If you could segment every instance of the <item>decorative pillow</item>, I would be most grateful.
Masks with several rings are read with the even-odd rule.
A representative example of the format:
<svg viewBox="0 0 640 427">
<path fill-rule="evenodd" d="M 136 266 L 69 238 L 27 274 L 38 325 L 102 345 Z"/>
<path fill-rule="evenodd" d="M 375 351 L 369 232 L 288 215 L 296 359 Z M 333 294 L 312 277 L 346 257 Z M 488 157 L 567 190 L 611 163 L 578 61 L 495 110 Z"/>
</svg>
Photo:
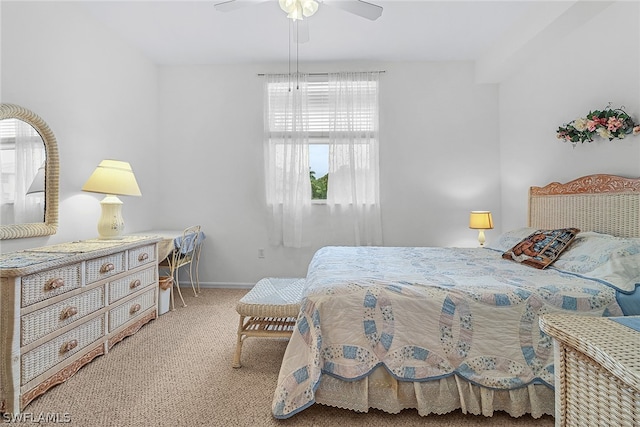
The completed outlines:
<svg viewBox="0 0 640 427">
<path fill-rule="evenodd" d="M 562 251 L 564 251 L 574 239 L 579 232 L 578 228 L 562 228 L 564 229 L 546 230 L 537 230 L 519 242 L 509 250 L 503 253 L 502 257 L 540 269 L 544 269 L 556 260 Z"/>
<path fill-rule="evenodd" d="M 523 239 L 533 233 L 537 229 L 530 227 L 524 227 L 508 231 L 500 235 L 496 242 L 491 242 L 485 247 L 492 249 L 497 250 L 501 252 L 505 252 L 511 248 Z"/>
<path fill-rule="evenodd" d="M 568 272 L 607 283 L 621 291 L 630 293 L 634 291 L 636 286 L 640 284 L 640 238 L 624 238 L 593 232 L 579 233 L 569 249 L 562 254 L 552 266 L 559 270 Z"/>
</svg>

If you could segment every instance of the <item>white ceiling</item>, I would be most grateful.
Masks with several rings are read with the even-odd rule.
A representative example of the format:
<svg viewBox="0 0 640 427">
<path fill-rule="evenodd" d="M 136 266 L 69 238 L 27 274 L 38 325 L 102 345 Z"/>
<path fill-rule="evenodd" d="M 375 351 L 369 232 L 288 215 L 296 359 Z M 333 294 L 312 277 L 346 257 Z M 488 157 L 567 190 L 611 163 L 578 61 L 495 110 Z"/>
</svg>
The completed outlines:
<svg viewBox="0 0 640 427">
<path fill-rule="evenodd" d="M 509 29 L 523 19 L 537 1 L 489 1 L 369 0 L 373 3 L 385 7 L 382 16 L 376 21 L 368 20 L 327 4 L 321 4 L 317 13 L 308 19 L 310 41 L 299 45 L 299 58 L 300 62 L 361 61 L 468 60 L 478 59 Z M 222 0 L 126 1 L 98 1 L 84 0 L 79 3 L 89 13 L 156 63 L 169 65 L 276 62 L 287 61 L 289 56 L 289 21 L 275 0 L 249 5 L 231 12 L 220 12 L 213 6 Z"/>
</svg>

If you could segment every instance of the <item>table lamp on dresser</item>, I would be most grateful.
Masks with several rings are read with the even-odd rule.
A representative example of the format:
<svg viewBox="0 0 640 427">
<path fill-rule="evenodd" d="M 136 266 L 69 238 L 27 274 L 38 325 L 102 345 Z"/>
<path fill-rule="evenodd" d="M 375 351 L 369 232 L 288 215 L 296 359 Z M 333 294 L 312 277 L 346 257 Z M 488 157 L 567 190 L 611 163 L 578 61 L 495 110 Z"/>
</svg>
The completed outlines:
<svg viewBox="0 0 640 427">
<path fill-rule="evenodd" d="M 141 196 L 141 192 L 138 186 L 133 170 L 128 162 L 113 160 L 103 160 L 98 166 L 83 186 L 81 190 L 89 192 L 101 193 L 106 195 L 101 202 L 102 209 L 102 213 L 98 223 L 98 231 L 100 239 L 120 239 L 124 231 L 124 221 L 121 211 L 123 202 L 117 197 L 118 195 L 137 196 Z"/>
</svg>

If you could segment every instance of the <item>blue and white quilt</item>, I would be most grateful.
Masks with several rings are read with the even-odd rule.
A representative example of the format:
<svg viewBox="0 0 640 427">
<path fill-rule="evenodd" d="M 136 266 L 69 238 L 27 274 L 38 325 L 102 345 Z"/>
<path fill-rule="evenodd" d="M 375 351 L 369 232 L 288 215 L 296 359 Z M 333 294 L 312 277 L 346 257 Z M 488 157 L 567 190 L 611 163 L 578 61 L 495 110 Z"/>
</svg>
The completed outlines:
<svg viewBox="0 0 640 427">
<path fill-rule="evenodd" d="M 500 251 L 480 248 L 344 247 L 325 247 L 316 252 L 309 266 L 300 315 L 283 359 L 272 407 L 275 418 L 287 418 L 313 404 L 315 391 L 324 375 L 331 375 L 347 381 L 362 379 L 382 364 L 397 380 L 426 381 L 457 375 L 472 383 L 494 389 L 504 390 L 522 387 L 532 383 L 542 383 L 552 388 L 554 381 L 552 340 L 539 330 L 538 317 L 546 313 L 569 312 L 592 316 L 623 316 L 616 298 L 616 290 L 605 282 L 554 269 L 541 270 L 502 259 Z"/>
</svg>

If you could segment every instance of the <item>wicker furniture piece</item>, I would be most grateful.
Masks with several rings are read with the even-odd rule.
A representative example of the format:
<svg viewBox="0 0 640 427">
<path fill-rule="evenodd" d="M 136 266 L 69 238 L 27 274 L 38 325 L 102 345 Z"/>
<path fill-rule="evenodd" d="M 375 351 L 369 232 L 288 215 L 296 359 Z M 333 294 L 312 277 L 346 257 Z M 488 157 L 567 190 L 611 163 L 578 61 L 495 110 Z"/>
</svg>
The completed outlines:
<svg viewBox="0 0 640 427">
<path fill-rule="evenodd" d="M 621 237 L 640 237 L 640 178 L 626 178 L 614 175 L 596 174 L 582 177 L 566 183 L 553 182 L 543 187 L 530 187 L 529 194 L 528 225 L 535 228 L 558 228 L 575 227 L 583 231 L 593 231 Z"/>
<path fill-rule="evenodd" d="M 241 355 L 243 340 L 249 337 L 274 338 L 290 338 L 300 309 L 300 301 L 305 280 L 300 278 L 264 278 L 257 282 L 255 286 L 237 303 L 236 310 L 240 316 L 238 329 L 236 350 L 233 361 L 233 368 L 241 368 Z"/>
<path fill-rule="evenodd" d="M 609 318 L 552 314 L 543 316 L 539 320 L 542 331 L 554 338 L 556 390 L 556 426 L 640 426 L 640 331 Z M 640 326 L 640 317 L 626 317 L 621 321 L 636 321 Z"/>
<path fill-rule="evenodd" d="M 97 356 L 107 353 L 111 347 L 126 337 L 135 333 L 146 323 L 157 317 L 158 280 L 157 265 L 157 243 L 160 239 L 141 236 L 129 236 L 119 240 L 91 240 L 68 243 L 0 255 L 0 412 L 19 413 L 35 398 L 57 384 L 62 383 Z"/>
</svg>

